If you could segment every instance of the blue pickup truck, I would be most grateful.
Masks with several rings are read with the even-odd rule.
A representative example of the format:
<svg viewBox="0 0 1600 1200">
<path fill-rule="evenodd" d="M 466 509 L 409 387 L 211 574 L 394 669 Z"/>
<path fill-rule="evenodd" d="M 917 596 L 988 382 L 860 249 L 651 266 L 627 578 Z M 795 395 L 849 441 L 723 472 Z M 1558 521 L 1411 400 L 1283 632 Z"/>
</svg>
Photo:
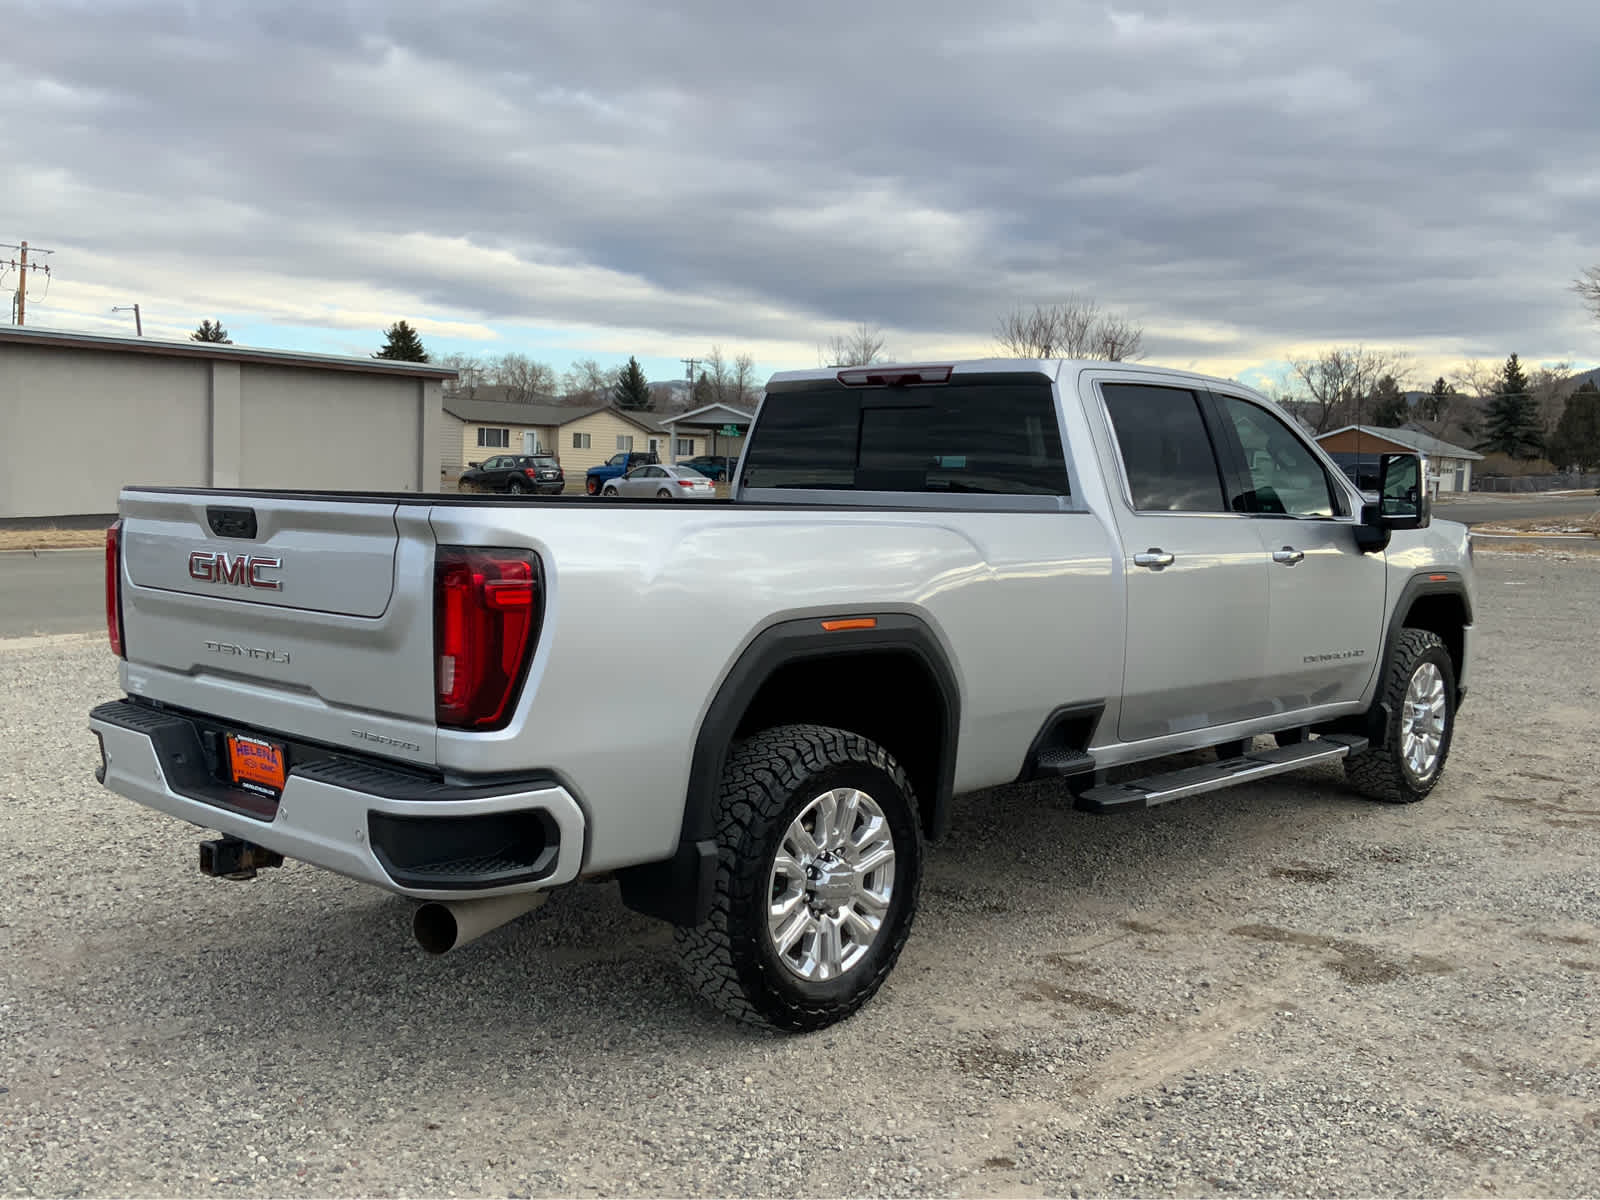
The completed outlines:
<svg viewBox="0 0 1600 1200">
<path fill-rule="evenodd" d="M 588 495 L 594 496 L 600 494 L 605 482 L 619 477 L 639 466 L 659 463 L 658 455 L 652 451 L 640 451 L 636 452 L 620 452 L 614 455 L 603 464 L 589 469 L 586 474 L 585 490 Z"/>
</svg>

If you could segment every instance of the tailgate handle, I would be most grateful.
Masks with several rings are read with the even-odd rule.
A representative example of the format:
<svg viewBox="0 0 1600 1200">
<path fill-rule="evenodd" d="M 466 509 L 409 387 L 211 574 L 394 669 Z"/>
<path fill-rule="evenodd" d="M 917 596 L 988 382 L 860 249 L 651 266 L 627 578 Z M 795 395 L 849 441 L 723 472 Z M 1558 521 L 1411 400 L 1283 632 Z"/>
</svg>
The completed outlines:
<svg viewBox="0 0 1600 1200">
<path fill-rule="evenodd" d="M 206 511 L 208 524 L 213 534 L 220 537 L 244 539 L 254 539 L 257 535 L 257 521 L 255 512 L 252 508 L 242 507 L 208 506 Z"/>
</svg>

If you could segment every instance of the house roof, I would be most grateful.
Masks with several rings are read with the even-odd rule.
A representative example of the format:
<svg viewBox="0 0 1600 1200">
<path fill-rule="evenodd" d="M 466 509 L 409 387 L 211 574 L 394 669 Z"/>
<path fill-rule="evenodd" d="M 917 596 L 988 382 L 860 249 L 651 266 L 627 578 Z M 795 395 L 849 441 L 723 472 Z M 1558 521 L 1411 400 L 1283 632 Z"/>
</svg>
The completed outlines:
<svg viewBox="0 0 1600 1200">
<path fill-rule="evenodd" d="M 476 424 L 539 426 L 560 426 L 604 409 L 607 405 L 572 406 L 548 404 L 533 404 L 466 398 L 459 396 L 445 396 L 442 406 L 445 412 L 462 420 Z"/>
<path fill-rule="evenodd" d="M 681 413 L 675 414 L 665 420 L 672 423 L 693 425 L 748 424 L 753 420 L 753 413 L 745 411 L 723 403 L 713 403 Z"/>
<path fill-rule="evenodd" d="M 1472 450 L 1451 444 L 1419 430 L 1404 428 L 1391 428 L 1360 425 L 1350 425 L 1317 436 L 1317 440 L 1321 442 L 1337 434 L 1353 431 L 1390 441 L 1429 456 L 1473 460 L 1480 460 L 1485 456 Z"/>
</svg>

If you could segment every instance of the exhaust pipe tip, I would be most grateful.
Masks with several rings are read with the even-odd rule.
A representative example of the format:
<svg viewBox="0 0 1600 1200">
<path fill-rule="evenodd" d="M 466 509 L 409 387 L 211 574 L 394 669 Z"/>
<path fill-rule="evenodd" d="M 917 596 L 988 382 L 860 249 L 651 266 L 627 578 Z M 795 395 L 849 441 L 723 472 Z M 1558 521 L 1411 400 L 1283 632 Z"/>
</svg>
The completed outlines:
<svg viewBox="0 0 1600 1200">
<path fill-rule="evenodd" d="M 548 897 L 545 892 L 527 892 L 502 896 L 456 901 L 426 901 L 417 908 L 413 916 L 412 931 L 417 942 L 429 954 L 442 955 L 542 905 Z"/>
<path fill-rule="evenodd" d="M 438 902 L 427 902 L 415 910 L 413 921 L 413 934 L 420 946 L 430 954 L 439 955 L 448 952 L 456 943 L 458 924 L 449 904 Z"/>
</svg>

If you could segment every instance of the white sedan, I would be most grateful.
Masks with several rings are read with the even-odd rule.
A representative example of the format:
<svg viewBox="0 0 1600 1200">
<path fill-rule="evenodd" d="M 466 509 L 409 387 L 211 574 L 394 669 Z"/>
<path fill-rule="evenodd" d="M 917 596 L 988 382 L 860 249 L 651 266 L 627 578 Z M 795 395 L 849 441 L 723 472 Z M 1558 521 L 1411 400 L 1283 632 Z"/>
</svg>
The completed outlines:
<svg viewBox="0 0 1600 1200">
<path fill-rule="evenodd" d="M 626 475 L 606 482 L 602 494 L 609 497 L 654 497 L 662 499 L 687 498 L 707 499 L 715 497 L 715 484 L 710 478 L 689 467 L 670 465 L 647 465 L 638 467 Z"/>
</svg>

